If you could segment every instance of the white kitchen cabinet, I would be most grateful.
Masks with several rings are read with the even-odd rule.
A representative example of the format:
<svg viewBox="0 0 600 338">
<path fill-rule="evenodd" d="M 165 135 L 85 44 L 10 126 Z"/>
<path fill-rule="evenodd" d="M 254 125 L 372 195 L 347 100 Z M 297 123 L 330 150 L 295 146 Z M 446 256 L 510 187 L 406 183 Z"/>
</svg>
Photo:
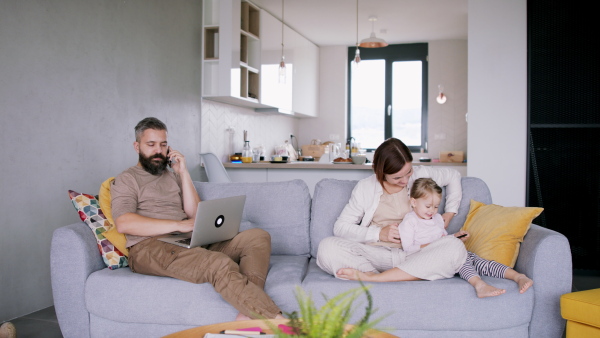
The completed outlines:
<svg viewBox="0 0 600 338">
<path fill-rule="evenodd" d="M 282 53 L 282 22 L 266 11 L 261 11 L 261 103 L 274 107 L 271 111 L 282 113 L 292 114 L 297 117 L 316 117 L 318 110 L 318 95 L 319 47 L 286 25 L 283 26 L 283 39 L 286 68 L 285 84 L 280 82 L 278 71 Z M 269 112 L 269 109 L 258 109 L 256 111 Z"/>
<path fill-rule="evenodd" d="M 250 2 L 237 0 L 203 0 L 202 77 L 203 77 L 202 94 L 203 98 L 231 104 L 249 107 L 264 107 L 260 102 L 260 52 L 261 48 L 260 35 L 260 9 Z"/>
<path fill-rule="evenodd" d="M 282 40 L 282 22 L 266 11 L 261 10 L 261 30 L 262 34 L 261 39 L 261 67 L 260 71 L 261 85 L 261 102 L 267 106 L 271 106 L 270 111 L 289 114 L 292 114 L 293 83 L 290 77 L 286 76 L 285 84 L 279 81 L 279 65 L 281 60 L 282 52 L 281 42 Z M 287 73 L 293 68 L 293 64 L 289 63 L 288 57 L 286 54 Z M 256 111 L 269 112 L 269 110 L 264 110 L 258 109 Z M 287 26 L 284 31 L 289 31 Z"/>
<path fill-rule="evenodd" d="M 313 43 L 292 29 L 289 29 L 289 35 L 292 62 L 294 66 L 291 70 L 293 74 L 293 87 L 292 110 L 296 116 L 312 117 L 316 117 L 318 112 L 318 101 L 319 83 L 318 79 L 319 65 L 319 48 Z"/>
</svg>

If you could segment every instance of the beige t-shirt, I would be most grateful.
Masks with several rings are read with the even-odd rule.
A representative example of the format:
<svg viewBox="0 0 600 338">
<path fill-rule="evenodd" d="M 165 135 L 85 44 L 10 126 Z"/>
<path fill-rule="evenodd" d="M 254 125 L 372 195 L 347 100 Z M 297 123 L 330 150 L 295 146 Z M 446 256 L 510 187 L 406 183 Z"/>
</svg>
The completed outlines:
<svg viewBox="0 0 600 338">
<path fill-rule="evenodd" d="M 159 219 L 175 220 L 179 221 L 188 218 L 183 209 L 183 204 L 181 182 L 178 176 L 167 170 L 162 175 L 158 176 L 153 175 L 145 171 L 142 167 L 135 166 L 126 170 L 116 177 L 111 188 L 111 201 L 113 219 L 116 219 L 122 215 L 128 213 L 136 213 L 142 216 Z M 126 247 L 130 247 L 149 237 L 126 235 L 127 239 Z"/>
<path fill-rule="evenodd" d="M 377 208 L 373 216 L 370 226 L 375 226 L 384 227 L 391 224 L 397 224 L 401 223 L 405 215 L 411 211 L 408 193 L 408 189 L 406 187 L 401 191 L 393 194 L 389 194 L 384 190 Z M 395 247 L 402 248 L 401 244 L 382 242 L 369 243 L 369 244 L 381 246 Z"/>
</svg>

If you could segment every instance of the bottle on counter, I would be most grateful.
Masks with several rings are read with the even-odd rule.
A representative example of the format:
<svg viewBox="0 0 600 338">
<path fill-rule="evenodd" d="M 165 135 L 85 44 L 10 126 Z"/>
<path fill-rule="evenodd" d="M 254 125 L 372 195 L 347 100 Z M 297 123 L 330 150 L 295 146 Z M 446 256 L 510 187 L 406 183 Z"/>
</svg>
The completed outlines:
<svg viewBox="0 0 600 338">
<path fill-rule="evenodd" d="M 242 159 L 241 157 L 242 163 L 252 163 L 253 156 L 251 146 L 250 148 L 249 142 L 250 141 L 246 140 L 242 151 Z"/>
<path fill-rule="evenodd" d="M 350 147 L 350 139 L 348 139 L 346 143 L 344 155 L 345 158 L 350 158 L 351 155 L 350 150 L 351 150 Z"/>
</svg>

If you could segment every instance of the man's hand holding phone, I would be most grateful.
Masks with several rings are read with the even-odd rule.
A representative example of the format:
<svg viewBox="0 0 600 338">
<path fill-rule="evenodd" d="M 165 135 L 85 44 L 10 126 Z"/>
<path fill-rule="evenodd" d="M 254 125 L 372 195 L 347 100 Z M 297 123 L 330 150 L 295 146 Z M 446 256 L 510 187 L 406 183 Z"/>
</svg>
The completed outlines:
<svg viewBox="0 0 600 338">
<path fill-rule="evenodd" d="M 168 148 L 167 155 L 169 166 L 177 173 L 182 173 L 185 171 L 187 171 L 185 163 L 185 157 L 178 151 L 173 149 L 169 146 Z"/>
</svg>

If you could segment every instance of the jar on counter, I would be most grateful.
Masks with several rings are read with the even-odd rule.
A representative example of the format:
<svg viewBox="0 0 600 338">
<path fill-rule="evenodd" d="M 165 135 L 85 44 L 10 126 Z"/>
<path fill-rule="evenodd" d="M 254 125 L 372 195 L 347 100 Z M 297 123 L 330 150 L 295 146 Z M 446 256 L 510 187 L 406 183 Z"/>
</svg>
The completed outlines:
<svg viewBox="0 0 600 338">
<path fill-rule="evenodd" d="M 242 163 L 252 163 L 253 156 L 252 151 L 249 144 L 249 141 L 245 141 L 245 143 L 242 152 L 242 159 L 241 157 Z"/>
</svg>

